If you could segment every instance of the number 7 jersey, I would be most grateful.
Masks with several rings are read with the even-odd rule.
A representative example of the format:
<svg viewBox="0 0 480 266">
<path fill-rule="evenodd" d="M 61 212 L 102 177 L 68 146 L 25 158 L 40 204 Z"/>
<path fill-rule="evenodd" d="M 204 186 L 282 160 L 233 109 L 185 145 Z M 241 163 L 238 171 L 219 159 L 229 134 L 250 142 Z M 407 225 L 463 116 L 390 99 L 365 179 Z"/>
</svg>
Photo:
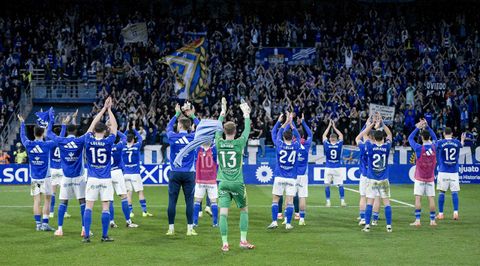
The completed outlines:
<svg viewBox="0 0 480 266">
<path fill-rule="evenodd" d="M 244 183 L 243 175 L 242 171 L 243 161 L 243 151 L 246 145 L 250 131 L 250 119 L 246 118 L 245 121 L 244 130 L 242 134 L 238 139 L 230 140 L 226 140 L 222 138 L 222 132 L 217 132 L 215 136 L 215 143 L 217 150 L 217 160 L 219 168 L 217 175 L 217 181 L 223 181 L 237 183 Z M 223 123 L 223 116 L 218 119 Z"/>
</svg>

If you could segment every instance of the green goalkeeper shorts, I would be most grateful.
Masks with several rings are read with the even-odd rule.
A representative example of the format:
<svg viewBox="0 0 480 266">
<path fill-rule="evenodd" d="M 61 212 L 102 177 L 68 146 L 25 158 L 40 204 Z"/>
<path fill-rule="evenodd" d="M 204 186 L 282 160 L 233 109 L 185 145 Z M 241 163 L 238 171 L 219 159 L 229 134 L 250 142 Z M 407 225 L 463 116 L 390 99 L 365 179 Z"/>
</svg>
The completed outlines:
<svg viewBox="0 0 480 266">
<path fill-rule="evenodd" d="M 241 183 L 236 183 L 221 181 L 218 187 L 219 198 L 218 199 L 220 208 L 229 208 L 231 204 L 232 199 L 234 200 L 238 208 L 243 208 L 247 207 L 247 196 L 245 184 Z"/>
</svg>

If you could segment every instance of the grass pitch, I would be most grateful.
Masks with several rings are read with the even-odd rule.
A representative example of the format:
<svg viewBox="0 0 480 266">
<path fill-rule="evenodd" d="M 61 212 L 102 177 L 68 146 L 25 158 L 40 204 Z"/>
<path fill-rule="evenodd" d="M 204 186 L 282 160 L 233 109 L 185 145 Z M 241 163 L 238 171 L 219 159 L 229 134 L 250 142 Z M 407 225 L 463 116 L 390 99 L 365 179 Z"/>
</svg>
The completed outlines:
<svg viewBox="0 0 480 266">
<path fill-rule="evenodd" d="M 248 239 L 257 246 L 255 250 L 242 250 L 238 249 L 239 233 L 239 213 L 237 208 L 231 208 L 229 219 L 229 240 L 232 250 L 225 254 L 220 251 L 221 243 L 219 229 L 210 227 L 211 218 L 205 214 L 200 220 L 197 237 L 186 237 L 185 212 L 183 198 L 179 199 L 176 223 L 176 235 L 170 238 L 165 235 L 168 225 L 166 214 L 168 200 L 167 187 L 146 187 L 146 196 L 149 210 L 155 217 L 142 218 L 137 199 L 134 203 L 134 222 L 141 226 L 135 229 L 125 228 L 119 199 L 115 203 L 115 219 L 120 228 L 110 229 L 110 236 L 116 240 L 112 243 L 100 243 L 101 225 L 99 204 L 94 208 L 92 230 L 95 234 L 90 244 L 81 243 L 79 209 L 77 202 L 70 202 L 68 212 L 73 216 L 64 221 L 64 237 L 53 237 L 53 232 L 35 232 L 31 207 L 32 200 L 29 194 L 29 186 L 0 186 L 0 265 L 194 265 L 364 265 L 478 265 L 480 260 L 480 185 L 463 185 L 460 194 L 460 221 L 451 220 L 452 208 L 450 193 L 447 194 L 445 208 L 446 220 L 440 221 L 435 229 L 428 225 L 428 207 L 425 199 L 422 217 L 423 227 L 413 228 L 408 225 L 414 219 L 412 207 L 399 203 L 393 203 L 393 233 L 386 233 L 382 207 L 379 225 L 367 233 L 361 232 L 356 220 L 358 213 L 358 193 L 346 190 L 346 199 L 349 207 L 344 208 L 338 207 L 339 203 L 337 189 L 332 190 L 332 208 L 325 208 L 323 186 L 311 186 L 306 219 L 307 225 L 303 227 L 296 225 L 292 231 L 286 231 L 283 227 L 270 231 L 265 228 L 270 222 L 271 186 L 248 186 L 250 221 Z M 392 198 L 413 204 L 413 185 L 392 186 Z M 56 228 L 56 217 L 49 223 Z"/>
</svg>

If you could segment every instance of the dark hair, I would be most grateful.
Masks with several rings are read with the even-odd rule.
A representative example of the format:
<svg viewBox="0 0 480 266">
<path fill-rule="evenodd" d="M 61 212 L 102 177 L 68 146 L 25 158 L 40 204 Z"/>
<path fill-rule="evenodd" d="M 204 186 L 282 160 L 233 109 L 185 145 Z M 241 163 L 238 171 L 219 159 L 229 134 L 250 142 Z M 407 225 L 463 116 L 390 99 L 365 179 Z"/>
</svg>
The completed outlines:
<svg viewBox="0 0 480 266">
<path fill-rule="evenodd" d="M 428 130 L 422 130 L 420 134 L 423 140 L 430 140 L 431 138 L 431 136 Z"/>
<path fill-rule="evenodd" d="M 368 134 L 368 137 L 372 139 L 374 138 L 375 130 L 370 130 Z"/>
<path fill-rule="evenodd" d="M 384 132 L 380 130 L 375 130 L 373 134 L 375 140 L 378 141 L 382 141 L 384 138 Z"/>
<path fill-rule="evenodd" d="M 451 135 L 452 133 L 452 129 L 449 127 L 445 127 L 444 132 L 445 135 Z"/>
<path fill-rule="evenodd" d="M 131 142 L 134 141 L 135 137 L 136 136 L 132 133 L 130 131 L 127 135 L 127 142 Z"/>
<path fill-rule="evenodd" d="M 62 130 L 58 127 L 55 127 L 53 130 L 54 133 L 58 135 L 59 135 L 59 134 L 61 131 Z"/>
<path fill-rule="evenodd" d="M 303 129 L 304 128 L 299 127 L 301 128 L 298 128 L 299 135 L 303 138 L 306 138 L 305 133 Z"/>
<path fill-rule="evenodd" d="M 106 123 L 101 122 L 97 122 L 97 123 L 94 127 L 94 132 L 97 133 L 102 133 L 106 132 L 107 128 L 108 127 L 104 124 Z"/>
<path fill-rule="evenodd" d="M 74 135 L 76 135 L 77 131 L 76 126 L 74 125 L 68 125 L 67 128 L 67 134 Z"/>
<path fill-rule="evenodd" d="M 285 132 L 284 130 L 283 137 L 286 141 L 291 141 L 293 137 L 293 135 L 291 130 L 286 130 Z"/>
<path fill-rule="evenodd" d="M 37 126 L 35 126 L 34 129 L 34 136 L 37 137 L 42 137 L 44 133 L 45 129 L 41 127 Z"/>
<path fill-rule="evenodd" d="M 228 122 L 224 124 L 224 130 L 226 135 L 232 135 L 236 133 L 236 127 L 235 123 L 232 122 Z"/>
</svg>

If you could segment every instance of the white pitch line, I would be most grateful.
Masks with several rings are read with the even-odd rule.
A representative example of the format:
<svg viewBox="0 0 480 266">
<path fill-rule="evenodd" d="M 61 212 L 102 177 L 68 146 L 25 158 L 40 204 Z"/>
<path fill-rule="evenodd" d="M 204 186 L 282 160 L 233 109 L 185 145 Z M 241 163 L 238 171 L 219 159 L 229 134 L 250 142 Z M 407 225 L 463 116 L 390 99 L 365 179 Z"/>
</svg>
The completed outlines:
<svg viewBox="0 0 480 266">
<path fill-rule="evenodd" d="M 335 206 L 327 207 L 323 205 L 308 205 L 307 208 L 353 208 L 357 208 L 360 206 L 350 205 L 349 205 L 345 207 L 339 206 Z M 13 205 L 0 205 L 0 208 L 32 208 L 32 206 L 26 205 L 21 205 L 17 206 Z M 249 208 L 271 208 L 271 205 L 250 205 Z M 165 208 L 169 206 L 167 205 L 148 205 L 148 207 L 159 208 Z M 409 206 L 393 206 L 391 207 L 398 208 L 402 208 L 411 207 Z M 69 210 L 71 208 L 79 208 L 79 206 L 68 206 Z M 177 205 L 177 207 L 185 207 L 185 205 Z M 115 206 L 118 207 L 120 206 Z"/>
<path fill-rule="evenodd" d="M 390 198 L 390 201 L 405 205 L 406 206 L 411 207 L 415 207 L 414 205 L 409 203 L 394 199 Z M 353 192 L 360 193 L 358 190 L 345 187 L 343 188 L 346 190 L 348 190 Z"/>
</svg>

